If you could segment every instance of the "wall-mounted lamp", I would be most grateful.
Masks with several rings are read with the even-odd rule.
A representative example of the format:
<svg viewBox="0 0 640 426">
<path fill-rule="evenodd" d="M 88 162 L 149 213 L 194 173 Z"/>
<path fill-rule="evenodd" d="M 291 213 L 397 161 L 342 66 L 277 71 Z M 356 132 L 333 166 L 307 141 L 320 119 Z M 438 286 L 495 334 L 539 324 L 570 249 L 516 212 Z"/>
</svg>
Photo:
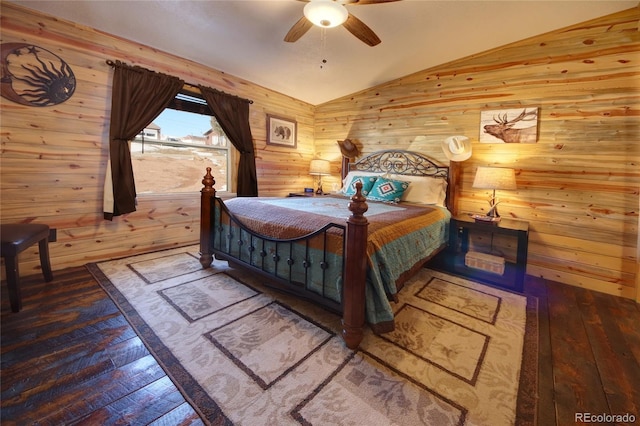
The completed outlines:
<svg viewBox="0 0 640 426">
<path fill-rule="evenodd" d="M 480 189 L 490 189 L 494 191 L 489 201 L 490 209 L 485 216 L 491 221 L 498 221 L 500 217 L 497 210 L 497 205 L 499 202 L 496 198 L 496 190 L 516 190 L 515 170 L 510 168 L 478 167 L 475 176 L 472 187 Z M 480 218 L 475 216 L 473 217 Z"/>
<path fill-rule="evenodd" d="M 332 0 L 312 0 L 306 4 L 303 10 L 304 16 L 315 25 L 324 28 L 332 28 L 342 24 L 348 19 L 348 10 L 341 4 Z"/>
<path fill-rule="evenodd" d="M 318 187 L 315 193 L 320 195 L 323 194 L 322 185 L 322 176 L 326 176 L 330 175 L 330 163 L 328 160 L 318 159 L 313 159 L 310 164 L 309 173 L 311 175 L 318 176 Z"/>
</svg>

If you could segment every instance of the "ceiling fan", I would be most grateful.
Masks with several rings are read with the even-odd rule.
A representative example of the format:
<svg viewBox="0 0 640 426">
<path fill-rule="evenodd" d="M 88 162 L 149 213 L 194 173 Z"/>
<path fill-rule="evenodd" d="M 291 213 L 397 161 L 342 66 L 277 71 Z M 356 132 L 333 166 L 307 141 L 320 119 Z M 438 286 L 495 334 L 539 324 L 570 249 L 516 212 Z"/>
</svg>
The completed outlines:
<svg viewBox="0 0 640 426">
<path fill-rule="evenodd" d="M 297 21 L 285 36 L 284 41 L 289 42 L 294 42 L 299 39 L 314 25 L 324 28 L 331 28 L 342 24 L 346 29 L 363 42 L 370 46 L 375 46 L 381 42 L 378 36 L 365 24 L 353 15 L 346 9 L 345 5 L 367 5 L 399 1 L 401 0 L 297 0 L 308 3 L 304 8 L 304 16 Z"/>
</svg>

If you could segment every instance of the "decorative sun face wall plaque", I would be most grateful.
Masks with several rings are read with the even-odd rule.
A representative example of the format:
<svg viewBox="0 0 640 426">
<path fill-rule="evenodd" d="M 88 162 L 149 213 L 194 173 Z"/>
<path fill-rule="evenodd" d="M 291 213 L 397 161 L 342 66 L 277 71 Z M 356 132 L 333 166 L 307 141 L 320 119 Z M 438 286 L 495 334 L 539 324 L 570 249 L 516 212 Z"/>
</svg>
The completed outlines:
<svg viewBox="0 0 640 426">
<path fill-rule="evenodd" d="M 25 43 L 4 43 L 0 45 L 1 58 L 1 65 L 0 72 L 1 76 L 0 89 L 1 96 L 12 101 L 23 105 L 40 107 L 56 105 L 68 100 L 73 94 L 76 86 L 76 79 L 69 65 L 57 55 L 41 47 Z"/>
</svg>

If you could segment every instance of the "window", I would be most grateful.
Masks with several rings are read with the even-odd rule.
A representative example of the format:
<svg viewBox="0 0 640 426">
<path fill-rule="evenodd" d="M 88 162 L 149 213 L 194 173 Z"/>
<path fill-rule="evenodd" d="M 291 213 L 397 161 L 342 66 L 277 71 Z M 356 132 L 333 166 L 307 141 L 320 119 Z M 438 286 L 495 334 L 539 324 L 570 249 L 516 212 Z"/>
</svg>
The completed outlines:
<svg viewBox="0 0 640 426">
<path fill-rule="evenodd" d="M 193 192 L 202 190 L 202 180 L 207 167 L 211 167 L 216 182 L 215 187 L 217 191 L 231 191 L 229 183 L 233 147 L 203 99 L 190 94 L 180 93 L 168 107 L 131 142 L 131 155 L 137 194 L 151 194 Z"/>
</svg>

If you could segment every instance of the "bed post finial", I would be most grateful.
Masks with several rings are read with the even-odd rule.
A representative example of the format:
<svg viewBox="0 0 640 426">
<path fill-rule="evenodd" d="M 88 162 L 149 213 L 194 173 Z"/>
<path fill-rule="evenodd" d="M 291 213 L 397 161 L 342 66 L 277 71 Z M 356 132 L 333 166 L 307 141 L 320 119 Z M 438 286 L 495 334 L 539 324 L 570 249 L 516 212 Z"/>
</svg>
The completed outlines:
<svg viewBox="0 0 640 426">
<path fill-rule="evenodd" d="M 349 209 L 352 213 L 347 222 L 347 233 L 345 253 L 345 266 L 343 286 L 343 328 L 342 332 L 346 345 L 351 349 L 356 349 L 362 340 L 365 320 L 365 288 L 367 261 L 366 251 L 368 228 L 368 221 L 364 214 L 369 208 L 362 193 L 362 182 L 356 182 L 356 193 L 349 204 Z"/>
<path fill-rule="evenodd" d="M 216 195 L 216 191 L 214 187 L 215 181 L 211 173 L 211 167 L 206 167 L 206 173 L 202 181 L 203 187 L 201 191 L 201 200 L 200 231 L 200 262 L 203 268 L 209 268 L 213 260 L 213 254 L 211 251 L 209 244 L 209 240 L 211 233 L 211 201 Z"/>
<path fill-rule="evenodd" d="M 364 217 L 364 213 L 368 210 L 368 206 L 366 202 L 366 197 L 362 193 L 362 182 L 358 181 L 355 186 L 356 188 L 356 193 L 352 197 L 349 203 L 349 210 L 353 213 L 349 219 L 353 219 L 353 222 L 364 222 L 368 223 L 367 219 Z"/>
<path fill-rule="evenodd" d="M 205 175 L 203 178 L 202 183 L 204 187 L 201 191 L 202 192 L 213 192 L 214 197 L 216 192 L 214 187 L 215 183 L 215 179 L 211 173 L 211 168 L 207 166 Z"/>
</svg>

